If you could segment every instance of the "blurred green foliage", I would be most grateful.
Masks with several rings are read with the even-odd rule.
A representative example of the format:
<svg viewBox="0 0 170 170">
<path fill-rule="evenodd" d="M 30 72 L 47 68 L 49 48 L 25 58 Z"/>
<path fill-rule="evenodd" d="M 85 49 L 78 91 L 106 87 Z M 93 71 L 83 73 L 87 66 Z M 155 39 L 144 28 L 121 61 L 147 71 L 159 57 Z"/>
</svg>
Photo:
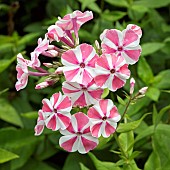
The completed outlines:
<svg viewBox="0 0 170 170">
<path fill-rule="evenodd" d="M 0 3 L 0 129 L 0 170 L 62 170 L 96 170 L 109 170 L 113 169 L 118 170 L 122 169 L 127 170 L 136 170 L 140 169 L 149 170 L 170 170 L 170 154 L 169 150 L 170 146 L 170 99 L 169 95 L 170 91 L 170 0 L 47 0 L 41 0 L 31 1 L 21 0 L 17 1 L 11 0 L 1 0 Z M 126 129 L 119 126 L 118 132 L 124 132 L 119 135 L 117 140 L 122 141 L 122 147 L 127 158 L 123 158 L 113 137 L 106 139 L 100 139 L 101 144 L 95 150 L 90 153 L 85 155 L 81 155 L 77 153 L 67 153 L 60 148 L 58 142 L 60 135 L 58 132 L 51 132 L 47 130 L 39 137 L 34 137 L 34 127 L 36 123 L 37 112 L 41 107 L 41 101 L 44 97 L 48 97 L 55 92 L 61 90 L 61 83 L 57 83 L 55 87 L 49 87 L 44 90 L 34 90 L 36 79 L 29 79 L 29 83 L 27 87 L 19 92 L 15 91 L 16 73 L 15 69 L 16 63 L 16 55 L 20 52 L 24 52 L 29 57 L 36 45 L 38 37 L 43 37 L 49 25 L 54 24 L 58 16 L 62 16 L 77 9 L 82 10 L 92 10 L 94 14 L 94 19 L 83 26 L 80 30 L 79 34 L 81 42 L 85 42 L 93 44 L 95 40 L 99 40 L 100 33 L 105 29 L 117 28 L 121 30 L 125 28 L 127 24 L 132 23 L 141 26 L 143 32 L 143 36 L 141 42 L 143 50 L 140 59 L 138 63 L 130 67 L 132 76 L 134 77 L 137 83 L 135 89 L 136 93 L 143 86 L 149 87 L 146 97 L 139 100 L 128 108 L 127 115 L 127 120 Z M 124 110 L 124 103 L 128 101 L 123 94 L 119 91 L 115 93 L 110 93 L 106 98 L 111 98 L 118 107 L 121 114 Z M 129 82 L 127 82 L 124 91 L 129 92 Z M 146 116 L 148 112 L 152 113 Z"/>
</svg>

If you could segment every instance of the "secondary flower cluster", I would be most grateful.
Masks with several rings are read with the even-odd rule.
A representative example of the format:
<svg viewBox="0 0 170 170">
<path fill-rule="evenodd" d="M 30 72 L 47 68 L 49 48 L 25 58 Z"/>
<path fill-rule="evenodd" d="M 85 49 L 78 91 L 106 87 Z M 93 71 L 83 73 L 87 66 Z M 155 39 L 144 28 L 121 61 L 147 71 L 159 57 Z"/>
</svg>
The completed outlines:
<svg viewBox="0 0 170 170">
<path fill-rule="evenodd" d="M 114 92 L 124 86 L 127 80 L 130 76 L 129 64 L 135 64 L 138 60 L 141 52 L 141 48 L 139 44 L 142 33 L 140 27 L 130 24 L 123 31 L 115 30 L 117 29 L 104 30 L 100 36 L 101 46 L 97 43 L 95 48 L 87 43 L 79 44 L 79 39 L 78 32 L 81 26 L 86 22 L 92 19 L 93 15 L 91 11 L 87 11 L 83 13 L 79 11 L 75 11 L 71 14 L 68 14 L 49 27 L 44 39 L 38 38 L 38 45 L 31 54 L 31 60 L 24 59 L 22 54 L 18 54 L 17 59 L 18 63 L 16 67 L 17 71 L 17 80 L 16 87 L 17 91 L 23 89 L 27 84 L 29 76 L 46 76 L 45 81 L 36 85 L 35 89 L 41 89 L 53 85 L 59 80 L 61 76 L 65 76 L 65 80 L 62 84 L 62 90 L 64 95 L 60 92 L 53 94 L 50 99 L 43 99 L 42 101 L 43 105 L 41 110 L 39 110 L 37 124 L 35 127 L 35 135 L 40 135 L 45 127 L 54 131 L 59 130 L 63 136 L 60 138 L 59 143 L 61 147 L 70 152 L 77 151 L 81 153 L 86 153 L 95 148 L 98 144 L 98 139 L 101 135 L 106 138 L 115 132 L 117 125 L 117 123 L 121 118 L 116 107 L 110 99 L 101 99 L 103 89 L 107 88 L 111 91 Z M 53 58 L 55 62 L 51 63 L 43 63 L 42 67 L 39 57 L 42 55 Z M 85 107 L 88 113 L 79 112 L 72 114 L 72 108 L 76 107 L 81 108 Z M 63 43 L 61 47 L 53 45 L 54 43 L 58 42 Z M 53 68 L 55 72 L 48 71 L 48 68 Z"/>
</svg>

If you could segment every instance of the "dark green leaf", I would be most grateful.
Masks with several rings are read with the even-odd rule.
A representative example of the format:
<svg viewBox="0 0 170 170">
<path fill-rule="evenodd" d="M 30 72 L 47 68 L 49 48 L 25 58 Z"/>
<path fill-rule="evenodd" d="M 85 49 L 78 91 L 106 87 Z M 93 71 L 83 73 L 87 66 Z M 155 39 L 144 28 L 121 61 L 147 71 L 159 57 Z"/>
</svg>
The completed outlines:
<svg viewBox="0 0 170 170">
<path fill-rule="evenodd" d="M 17 125 L 21 127 L 23 127 L 23 124 L 20 118 L 20 117 L 16 111 L 6 100 L 2 99 L 0 99 L 0 119 L 1 119 L 7 122 L 11 123 L 15 125 Z"/>
<path fill-rule="evenodd" d="M 129 5 L 126 0 L 118 0 L 120 1 L 116 0 L 105 0 L 106 2 L 114 6 L 123 7 L 128 7 Z"/>
<path fill-rule="evenodd" d="M 104 162 L 97 159 L 94 155 L 95 154 L 93 154 L 89 152 L 88 154 L 93 162 L 96 168 L 96 170 L 114 170 L 112 169 L 116 170 L 120 170 L 120 169 L 115 163 L 111 162 Z"/>
<path fill-rule="evenodd" d="M 117 95 L 117 99 L 120 104 L 124 106 L 126 105 L 126 103 L 122 98 Z"/>
<path fill-rule="evenodd" d="M 149 55 L 153 53 L 162 49 L 165 45 L 164 43 L 160 42 L 151 42 L 143 44 L 142 45 L 142 55 L 145 56 Z"/>
<path fill-rule="evenodd" d="M 138 75 L 141 79 L 141 80 L 147 84 L 147 85 L 151 83 L 152 82 L 154 78 L 153 73 L 151 68 L 144 57 L 141 57 L 138 63 L 137 71 Z"/>
</svg>

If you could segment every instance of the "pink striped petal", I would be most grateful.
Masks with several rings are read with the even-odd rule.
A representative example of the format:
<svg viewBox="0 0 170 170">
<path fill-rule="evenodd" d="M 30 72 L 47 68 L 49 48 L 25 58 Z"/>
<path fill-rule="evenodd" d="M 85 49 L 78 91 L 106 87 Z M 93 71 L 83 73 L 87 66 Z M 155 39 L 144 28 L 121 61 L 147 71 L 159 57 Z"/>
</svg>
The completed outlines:
<svg viewBox="0 0 170 170">
<path fill-rule="evenodd" d="M 102 137 L 108 137 L 115 132 L 116 129 L 107 122 L 106 121 L 105 130 L 105 135 L 107 135 Z"/>
<path fill-rule="evenodd" d="M 62 129 L 62 130 L 67 128 L 69 126 L 71 117 L 70 115 L 67 116 L 63 114 L 58 113 L 57 115 L 59 120 L 61 120 L 59 121 L 63 123 L 62 124 L 60 128 Z"/>
<path fill-rule="evenodd" d="M 61 102 L 57 107 L 57 111 L 58 110 L 66 109 L 70 111 L 71 109 L 70 110 L 71 105 L 71 101 L 66 95 L 63 100 Z"/>
<path fill-rule="evenodd" d="M 86 138 L 83 136 L 82 135 L 81 140 L 85 150 L 85 152 L 84 151 L 82 152 L 81 151 L 79 147 L 79 152 L 81 153 L 86 153 L 89 152 L 89 151 L 94 149 L 98 144 L 98 142 L 96 138 L 94 138 L 90 137 L 93 139 L 90 140 Z"/>
<path fill-rule="evenodd" d="M 116 76 L 114 76 L 114 78 L 112 82 L 112 89 L 110 90 L 115 91 L 120 88 L 121 88 L 125 85 L 125 81 L 122 80 Z"/>
<path fill-rule="evenodd" d="M 78 65 L 79 64 L 79 60 L 78 60 L 76 55 L 75 54 L 75 50 L 69 50 L 65 52 L 62 54 L 61 60 L 62 58 L 62 62 L 65 66 L 65 64 L 69 65 L 67 64 L 74 65 Z"/>
<path fill-rule="evenodd" d="M 96 84 L 100 87 L 104 88 L 107 86 L 104 86 L 104 85 L 108 79 L 110 75 L 108 74 L 104 75 L 99 75 L 94 78 Z"/>
<path fill-rule="evenodd" d="M 92 126 L 91 125 L 91 130 L 92 136 L 99 138 L 101 135 L 101 130 L 100 130 L 102 123 L 98 123 L 100 124 L 96 124 Z"/>
<path fill-rule="evenodd" d="M 124 53 L 126 53 L 127 56 L 132 60 L 133 60 L 133 63 L 136 63 L 137 62 L 139 58 L 141 53 L 141 49 L 137 49 L 135 50 L 125 50 Z"/>
<path fill-rule="evenodd" d="M 88 116 L 89 118 L 98 119 L 102 119 L 102 117 L 98 111 L 93 107 L 91 107 L 88 111 Z"/>
<path fill-rule="evenodd" d="M 61 147 L 65 150 L 69 152 L 74 152 L 73 147 L 73 146 L 77 139 L 77 136 L 64 136 L 60 138 L 59 143 Z"/>
<path fill-rule="evenodd" d="M 48 99 L 44 99 L 42 100 L 43 106 L 42 108 L 43 112 L 52 112 L 53 110 L 51 104 Z"/>
<path fill-rule="evenodd" d="M 102 114 L 106 116 L 108 103 L 108 100 L 105 100 L 103 99 L 99 101 L 99 104 L 101 111 L 104 113 Z"/>
<path fill-rule="evenodd" d="M 56 129 L 57 125 L 57 120 L 56 115 L 53 115 L 50 119 L 46 125 L 46 127 L 53 130 L 54 131 L 58 129 Z"/>
</svg>

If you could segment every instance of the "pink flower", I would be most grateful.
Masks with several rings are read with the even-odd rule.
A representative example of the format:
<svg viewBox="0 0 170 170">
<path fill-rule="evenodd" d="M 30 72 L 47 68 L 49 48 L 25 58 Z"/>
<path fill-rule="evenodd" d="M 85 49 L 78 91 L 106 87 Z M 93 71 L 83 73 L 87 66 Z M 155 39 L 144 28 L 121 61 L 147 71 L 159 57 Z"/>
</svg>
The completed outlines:
<svg viewBox="0 0 170 170">
<path fill-rule="evenodd" d="M 64 31 L 62 30 L 63 29 L 56 25 L 52 25 L 48 28 L 48 32 L 47 35 L 50 40 L 50 42 L 55 41 L 59 42 L 62 36 L 63 38 L 64 35 Z"/>
<path fill-rule="evenodd" d="M 69 96 L 71 100 L 73 105 L 76 106 L 82 106 L 80 107 L 88 106 L 92 104 L 94 104 L 100 99 L 103 92 L 103 90 L 99 88 L 95 85 L 94 80 L 87 85 L 82 85 L 75 82 L 63 82 L 62 91 L 63 91 L 65 95 Z"/>
<path fill-rule="evenodd" d="M 96 63 L 96 77 L 94 78 L 95 82 L 99 87 L 103 88 L 107 88 L 112 91 L 115 91 L 120 88 L 124 86 L 126 82 L 126 78 L 127 80 L 130 76 L 130 71 L 128 68 L 128 66 L 123 58 L 124 57 L 113 55 L 115 54 L 107 54 L 103 55 L 99 58 L 98 59 Z"/>
<path fill-rule="evenodd" d="M 63 70 L 66 80 L 72 82 L 76 82 L 80 84 L 86 85 L 91 82 L 94 76 L 94 74 L 95 62 L 98 57 L 95 50 L 91 45 L 86 44 L 82 44 L 73 49 L 71 49 L 63 53 L 61 57 L 62 64 L 64 65 Z"/>
<path fill-rule="evenodd" d="M 142 31 L 140 27 L 136 25 L 132 24 L 128 24 L 126 28 L 126 29 L 130 29 L 134 31 L 139 37 L 140 39 L 142 35 Z"/>
<path fill-rule="evenodd" d="M 90 123 L 89 119 L 84 113 L 80 112 L 79 112 L 71 116 L 71 122 L 70 124 L 66 130 L 60 130 L 61 134 L 65 135 L 61 137 L 59 141 L 60 146 L 64 149 L 69 152 L 73 152 L 78 151 L 78 152 L 83 154 L 89 152 L 89 151 L 94 149 L 98 144 L 98 139 L 92 136 L 90 130 Z"/>
<path fill-rule="evenodd" d="M 25 88 L 28 82 L 28 65 L 30 61 L 23 58 L 22 54 L 20 52 L 17 56 L 17 62 L 18 62 L 16 67 L 17 73 L 17 80 L 18 80 L 15 85 L 17 91 L 21 90 L 21 89 Z"/>
<path fill-rule="evenodd" d="M 39 110 L 38 115 L 39 115 L 37 120 L 37 124 L 34 129 L 35 131 L 35 136 L 38 136 L 43 132 L 45 124 L 43 115 L 43 111 L 41 110 Z"/>
<path fill-rule="evenodd" d="M 63 29 L 65 32 L 65 30 L 74 31 L 74 32 L 77 38 L 78 36 L 78 30 L 80 29 L 81 25 L 82 25 L 86 22 L 92 19 L 93 17 L 93 15 L 91 11 L 87 11 L 83 13 L 80 11 L 77 10 L 73 12 L 73 13 L 65 15 L 62 19 L 59 17 L 58 16 L 59 20 L 56 22 L 56 26 L 57 25 Z"/>
<path fill-rule="evenodd" d="M 115 53 L 122 56 L 126 60 L 127 64 L 133 64 L 137 62 L 141 53 L 141 48 L 139 44 L 140 40 L 140 36 L 139 36 L 131 29 L 126 29 L 121 32 L 121 31 L 114 29 L 110 29 L 112 30 L 104 30 L 100 37 L 102 42 L 102 50 L 104 54 L 108 54 Z"/>
<path fill-rule="evenodd" d="M 63 95 L 59 92 L 59 93 L 54 93 L 50 99 L 51 100 L 45 99 L 42 100 L 43 105 L 42 109 L 44 113 L 45 117 L 48 117 L 45 120 L 45 124 L 47 128 L 52 129 L 54 131 L 58 130 L 59 129 L 65 129 L 69 126 L 70 122 L 71 115 L 70 112 L 72 108 L 71 103 L 71 101 L 67 96 Z"/>
<path fill-rule="evenodd" d="M 117 122 L 120 120 L 121 116 L 120 116 L 116 107 L 110 99 L 103 99 L 97 102 L 99 103 L 96 104 L 88 110 L 88 116 L 90 119 L 92 123 L 91 127 L 92 136 L 97 137 L 97 138 L 101 136 L 101 135 L 106 138 L 107 137 L 108 137 L 113 133 L 115 132 L 117 126 Z"/>
</svg>

